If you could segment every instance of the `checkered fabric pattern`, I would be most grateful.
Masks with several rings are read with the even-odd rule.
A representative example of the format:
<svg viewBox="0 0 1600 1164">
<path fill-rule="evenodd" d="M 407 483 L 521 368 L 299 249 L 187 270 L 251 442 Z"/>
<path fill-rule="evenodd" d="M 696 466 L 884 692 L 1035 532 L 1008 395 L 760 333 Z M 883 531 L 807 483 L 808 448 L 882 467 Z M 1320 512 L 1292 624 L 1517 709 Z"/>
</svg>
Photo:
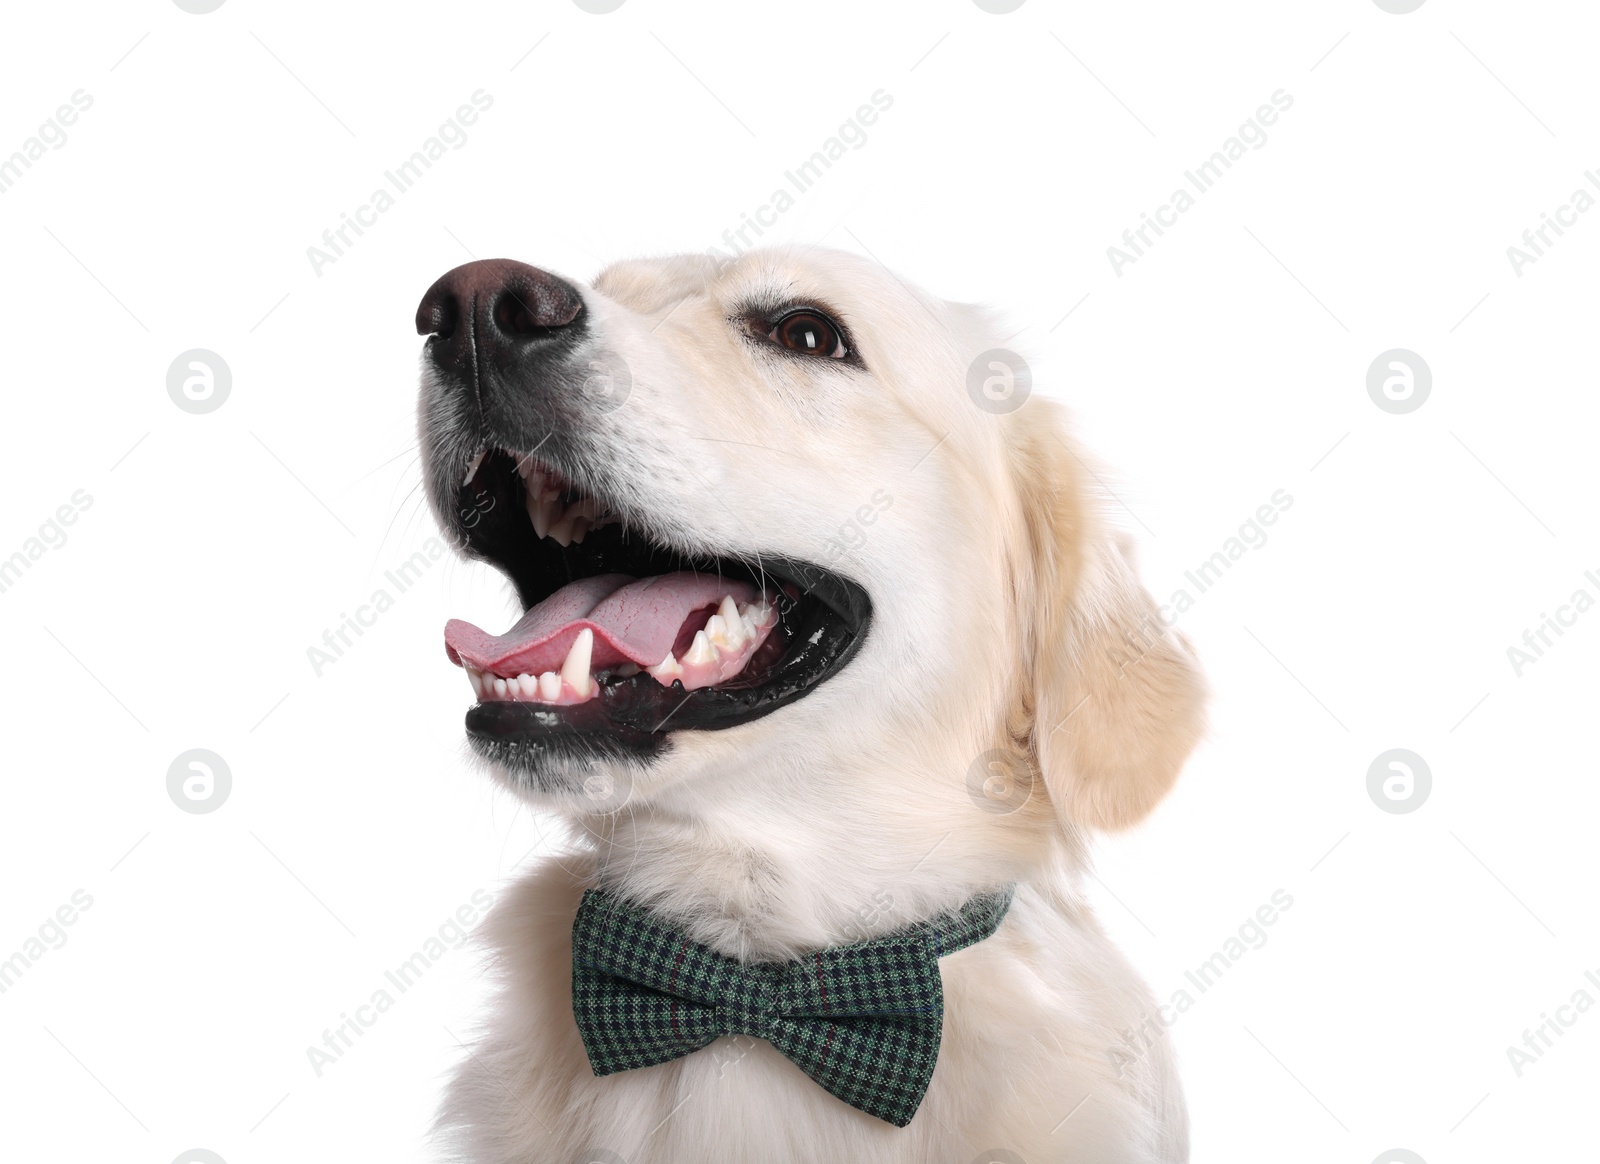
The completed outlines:
<svg viewBox="0 0 1600 1164">
<path fill-rule="evenodd" d="M 938 958 L 991 936 L 1010 907 L 1014 886 L 974 898 L 955 912 L 881 938 L 821 950 L 784 963 L 742 963 L 694 942 L 648 912 L 599 889 L 585 893 L 573 929 L 573 1012 L 596 1076 L 667 1062 L 705 1047 L 719 1037 L 745 1034 L 766 1040 L 838 1099 L 899 1127 L 910 1123 L 927 1089 L 938 1055 L 944 1009 Z"/>
</svg>

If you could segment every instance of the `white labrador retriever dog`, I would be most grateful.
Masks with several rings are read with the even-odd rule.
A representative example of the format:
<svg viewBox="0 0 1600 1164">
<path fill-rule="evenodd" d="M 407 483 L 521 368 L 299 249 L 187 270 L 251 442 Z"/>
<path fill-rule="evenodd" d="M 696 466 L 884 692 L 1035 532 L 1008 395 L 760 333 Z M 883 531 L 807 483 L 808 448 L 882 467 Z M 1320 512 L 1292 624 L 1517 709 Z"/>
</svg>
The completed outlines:
<svg viewBox="0 0 1600 1164">
<path fill-rule="evenodd" d="M 475 262 L 445 274 L 425 296 L 416 321 L 426 340 L 419 417 L 430 502 L 461 551 L 504 572 L 528 613 L 504 635 L 452 621 L 446 651 L 473 685 L 468 740 L 499 781 L 572 824 L 572 852 L 538 866 L 507 894 L 484 927 L 499 959 L 500 1001 L 451 1088 L 440 1125 L 456 1157 L 478 1164 L 704 1164 L 1162 1162 L 1187 1160 L 1186 1114 L 1168 1040 L 1129 1056 L 1124 1038 L 1156 1013 L 1151 993 L 1104 935 L 1080 891 L 1087 835 L 1139 822 L 1168 791 L 1202 729 L 1203 684 L 1187 644 L 1167 630 L 1097 505 L 1058 408 L 1015 380 L 993 323 L 977 308 L 935 300 L 860 257 L 815 248 L 620 262 L 585 286 L 509 260 Z M 783 1018 L 824 1057 L 860 1023 L 898 1023 L 906 1016 L 833 1016 L 821 967 L 849 948 L 929 927 L 1014 885 L 997 930 L 936 960 L 943 1009 L 931 1008 L 937 1065 L 901 1116 L 868 1110 L 883 1064 L 865 1063 L 865 1092 L 779 1046 L 766 1010 L 739 1024 L 727 999 L 683 998 L 674 976 L 682 961 L 817 977 L 827 1021 Z M 629 1045 L 699 1006 L 703 1033 L 646 1065 L 618 1064 L 575 1017 L 574 982 L 616 971 L 573 947 L 580 900 L 592 889 L 670 935 L 671 978 L 634 984 L 605 1036 Z"/>
</svg>

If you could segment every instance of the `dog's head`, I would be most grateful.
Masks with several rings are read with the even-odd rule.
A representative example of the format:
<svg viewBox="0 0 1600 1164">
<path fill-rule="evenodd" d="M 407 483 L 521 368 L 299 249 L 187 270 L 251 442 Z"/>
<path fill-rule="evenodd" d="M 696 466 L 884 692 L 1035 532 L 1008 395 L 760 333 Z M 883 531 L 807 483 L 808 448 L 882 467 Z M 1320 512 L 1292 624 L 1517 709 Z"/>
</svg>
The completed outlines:
<svg viewBox="0 0 1600 1164">
<path fill-rule="evenodd" d="M 505 636 L 452 622 L 446 645 L 479 696 L 466 718 L 470 742 L 515 788 L 582 813 L 615 808 L 621 786 L 637 803 L 714 787 L 723 799 L 755 784 L 837 782 L 841 795 L 860 795 L 879 772 L 920 781 L 927 803 L 1114 829 L 1139 819 L 1164 795 L 1200 731 L 1201 681 L 1185 644 L 1171 634 L 1090 502 L 1083 468 L 1053 405 L 1036 397 L 1008 412 L 975 386 L 974 360 L 1001 346 L 982 311 L 925 296 L 865 259 L 824 250 L 769 250 L 724 260 L 693 256 L 615 264 L 587 287 L 510 260 L 472 263 L 447 273 L 425 295 L 416 320 L 425 341 L 420 426 L 428 493 L 439 521 L 465 555 L 491 562 L 511 580 L 527 613 Z"/>
</svg>

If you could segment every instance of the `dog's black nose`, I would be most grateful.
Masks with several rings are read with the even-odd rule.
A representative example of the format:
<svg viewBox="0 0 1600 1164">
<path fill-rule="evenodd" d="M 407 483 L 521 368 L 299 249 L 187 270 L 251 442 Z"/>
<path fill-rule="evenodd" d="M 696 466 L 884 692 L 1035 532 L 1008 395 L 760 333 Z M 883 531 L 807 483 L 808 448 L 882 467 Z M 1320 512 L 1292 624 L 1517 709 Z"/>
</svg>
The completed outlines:
<svg viewBox="0 0 1600 1164">
<path fill-rule="evenodd" d="M 514 260 L 496 259 L 471 262 L 447 272 L 427 290 L 416 313 L 417 333 L 434 337 L 434 358 L 465 363 L 473 359 L 475 347 L 487 356 L 508 355 L 533 342 L 570 326 L 582 315 L 583 300 L 576 288 L 550 273 Z"/>
</svg>

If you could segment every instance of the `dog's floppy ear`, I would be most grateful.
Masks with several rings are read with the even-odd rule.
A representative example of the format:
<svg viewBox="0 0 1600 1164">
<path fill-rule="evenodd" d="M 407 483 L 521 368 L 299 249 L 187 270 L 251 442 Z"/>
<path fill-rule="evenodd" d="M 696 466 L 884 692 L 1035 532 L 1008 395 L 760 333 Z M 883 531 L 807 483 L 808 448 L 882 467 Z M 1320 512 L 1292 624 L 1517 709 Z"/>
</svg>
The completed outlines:
<svg viewBox="0 0 1600 1164">
<path fill-rule="evenodd" d="M 1021 412 L 1012 434 L 1011 450 L 1027 543 L 1021 550 L 1023 641 L 1027 659 L 1024 697 L 1034 752 L 1056 811 L 1071 824 L 1107 830 L 1125 828 L 1145 817 L 1168 792 L 1203 729 L 1204 682 L 1186 641 L 1169 630 L 1129 560 L 1126 546 L 1099 523 L 1085 487 L 1086 470 L 1071 447 L 1056 407 L 1037 399 Z"/>
</svg>

